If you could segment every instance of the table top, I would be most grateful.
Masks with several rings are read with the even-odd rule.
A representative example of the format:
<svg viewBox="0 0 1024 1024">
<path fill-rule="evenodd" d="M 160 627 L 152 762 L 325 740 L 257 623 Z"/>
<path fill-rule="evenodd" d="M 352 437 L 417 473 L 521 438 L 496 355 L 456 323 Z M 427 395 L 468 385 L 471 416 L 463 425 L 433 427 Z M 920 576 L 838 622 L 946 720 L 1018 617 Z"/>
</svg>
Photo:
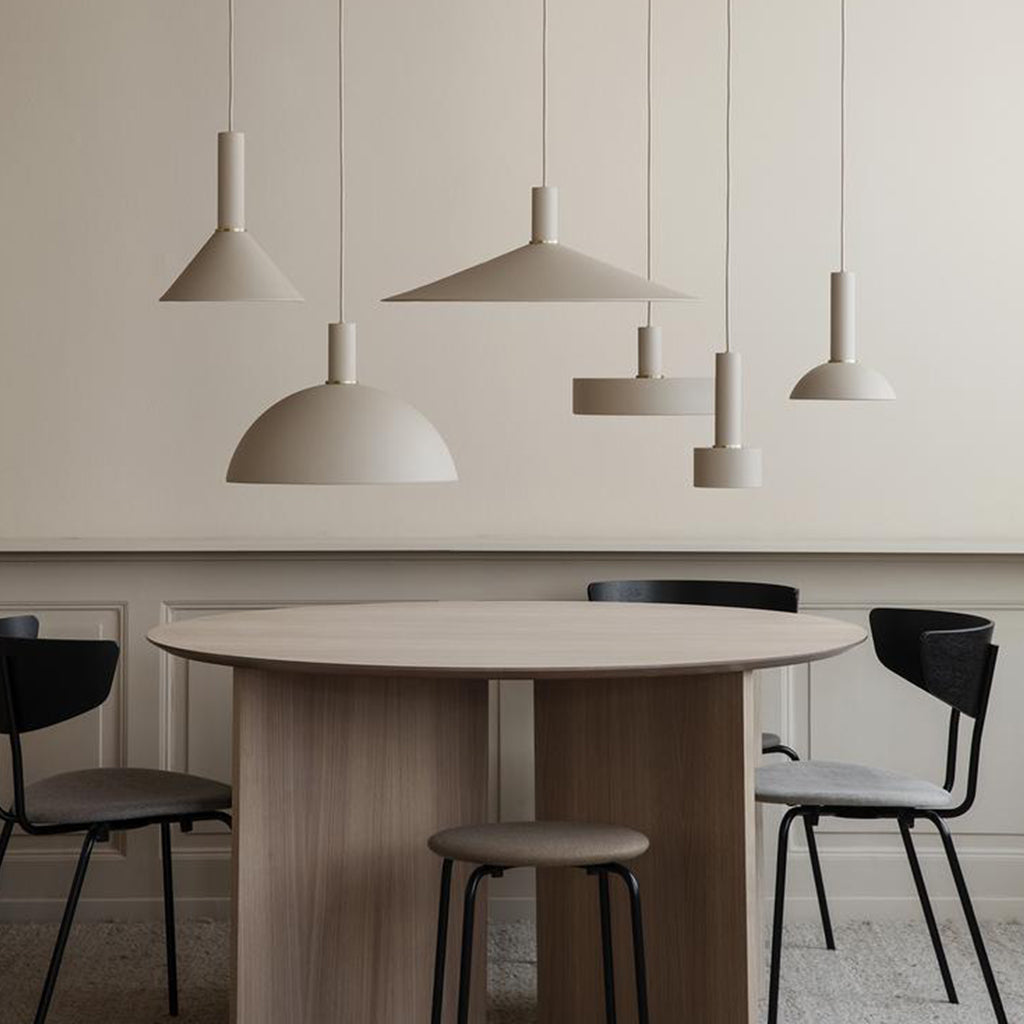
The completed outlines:
<svg viewBox="0 0 1024 1024">
<path fill-rule="evenodd" d="M 209 616 L 156 627 L 147 634 L 150 641 L 170 653 L 202 662 L 277 670 L 356 675 L 498 678 L 539 678 L 673 675 L 737 671 L 806 662 L 834 656 L 864 641 L 867 634 L 861 626 L 818 616 L 710 606 L 602 602 L 480 601 L 476 602 L 405 602 L 301 606 Z"/>
</svg>

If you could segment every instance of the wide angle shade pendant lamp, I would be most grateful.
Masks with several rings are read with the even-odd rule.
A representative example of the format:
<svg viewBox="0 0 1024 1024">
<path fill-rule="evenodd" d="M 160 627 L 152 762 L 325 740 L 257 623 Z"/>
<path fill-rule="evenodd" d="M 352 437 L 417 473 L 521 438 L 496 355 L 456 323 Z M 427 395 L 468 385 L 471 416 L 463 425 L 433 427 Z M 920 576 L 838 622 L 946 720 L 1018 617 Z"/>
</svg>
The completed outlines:
<svg viewBox="0 0 1024 1024">
<path fill-rule="evenodd" d="M 662 329 L 652 323 L 652 303 L 647 302 L 647 324 L 638 328 L 636 376 L 631 378 L 574 378 L 573 383 L 573 412 L 578 415 L 710 415 L 714 410 L 714 384 L 710 378 L 673 378 L 664 375 Z M 649 282 L 652 277 L 652 226 L 653 216 L 652 193 L 653 145 L 653 0 L 647 2 L 646 74 L 646 274 Z"/>
<path fill-rule="evenodd" d="M 547 97 L 547 0 L 542 0 L 542 185 L 532 189 L 532 230 L 529 242 L 501 255 L 430 283 L 389 297 L 383 301 L 408 302 L 581 302 L 681 300 L 691 297 L 561 244 L 558 227 L 558 189 L 548 184 L 547 161 L 548 108 Z"/>
<path fill-rule="evenodd" d="M 762 485 L 762 462 L 761 449 L 743 447 L 741 424 L 742 402 L 742 365 L 740 355 L 731 350 L 731 138 L 732 106 L 732 0 L 726 0 L 726 28 L 727 50 L 726 68 L 725 209 L 725 258 L 724 287 L 725 351 L 716 353 L 715 391 L 715 437 L 713 446 L 694 449 L 694 486 L 701 488 L 754 488 Z"/>
<path fill-rule="evenodd" d="M 229 21 L 228 42 L 228 130 L 218 134 L 218 206 L 217 225 L 212 235 L 164 294 L 159 301 L 208 301 L 221 302 L 244 301 L 301 301 L 302 297 L 246 227 L 244 194 L 245 182 L 244 133 L 234 130 L 234 0 L 228 0 Z"/>
<path fill-rule="evenodd" d="M 328 325 L 328 381 L 292 394 L 270 407 L 250 426 L 236 448 L 227 473 L 228 482 L 280 484 L 374 484 L 444 482 L 457 480 L 455 465 L 441 434 L 423 414 L 395 395 L 358 383 L 356 368 L 356 323 L 345 321 L 344 5 L 339 1 L 339 181 L 340 185 L 339 322 Z"/>
<path fill-rule="evenodd" d="M 830 291 L 831 319 L 830 330 L 830 359 L 806 373 L 793 388 L 789 398 L 800 400 L 893 400 L 895 395 L 888 381 L 878 372 L 859 363 L 856 358 L 855 327 L 855 277 L 846 267 L 846 67 L 847 33 L 846 0 L 840 0 L 841 42 L 840 77 L 840 221 L 839 228 L 840 270 L 832 273 Z"/>
</svg>

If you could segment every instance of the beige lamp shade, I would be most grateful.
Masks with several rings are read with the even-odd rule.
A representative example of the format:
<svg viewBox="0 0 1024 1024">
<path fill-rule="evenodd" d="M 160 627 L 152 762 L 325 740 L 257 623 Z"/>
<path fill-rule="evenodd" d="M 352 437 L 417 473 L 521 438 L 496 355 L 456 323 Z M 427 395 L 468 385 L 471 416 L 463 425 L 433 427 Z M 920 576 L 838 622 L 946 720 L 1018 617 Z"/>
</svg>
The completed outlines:
<svg viewBox="0 0 1024 1024">
<path fill-rule="evenodd" d="M 428 284 L 389 297 L 383 301 L 406 302 L 578 302 L 684 300 L 692 297 L 567 247 L 558 240 L 558 190 L 553 185 L 533 188 L 531 241 L 504 254 Z"/>
<path fill-rule="evenodd" d="M 890 384 L 880 373 L 857 362 L 855 336 L 855 275 L 848 270 L 831 274 L 831 336 L 829 361 L 815 367 L 804 375 L 793 388 L 789 398 L 797 400 L 853 400 L 862 401 L 895 400 L 895 394 Z"/>
<path fill-rule="evenodd" d="M 573 413 L 579 415 L 711 415 L 714 411 L 714 382 L 709 378 L 677 378 L 665 376 L 662 371 L 662 334 L 660 326 L 646 325 L 638 328 L 638 372 L 634 378 L 573 378 Z"/>
<path fill-rule="evenodd" d="M 694 486 L 701 488 L 755 488 L 762 486 L 762 454 L 760 449 L 743 447 L 741 437 L 742 379 L 742 365 L 739 353 L 728 351 L 716 353 L 715 398 L 715 442 L 713 447 L 697 448 L 694 452 Z"/>
<path fill-rule="evenodd" d="M 302 297 L 245 226 L 244 191 L 244 133 L 229 131 L 218 134 L 218 225 L 215 231 L 159 301 L 301 301 Z"/>
<path fill-rule="evenodd" d="M 406 402 L 386 392 L 357 383 L 355 375 L 355 323 L 329 324 L 328 382 L 289 395 L 266 410 L 247 430 L 234 452 L 227 473 L 227 482 L 277 484 L 376 484 L 456 481 L 457 474 L 453 459 L 441 435 L 425 416 Z"/>
</svg>

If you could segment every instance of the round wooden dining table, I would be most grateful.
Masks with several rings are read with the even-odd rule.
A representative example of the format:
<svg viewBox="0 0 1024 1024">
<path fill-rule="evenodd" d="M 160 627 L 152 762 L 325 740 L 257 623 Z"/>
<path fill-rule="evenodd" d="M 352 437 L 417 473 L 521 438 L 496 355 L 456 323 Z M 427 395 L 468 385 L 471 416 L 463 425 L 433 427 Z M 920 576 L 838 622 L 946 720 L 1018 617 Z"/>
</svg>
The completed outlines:
<svg viewBox="0 0 1024 1024">
<path fill-rule="evenodd" d="M 245 1024 L 427 1024 L 430 1004 L 440 864 L 425 843 L 434 830 L 488 819 L 488 680 L 534 679 L 537 818 L 623 824 L 646 832 L 652 848 L 634 864 L 643 895 L 652 1021 L 751 1024 L 755 1020 L 760 958 L 754 832 L 754 770 L 759 750 L 753 670 L 830 658 L 864 641 L 866 631 L 849 623 L 809 615 L 714 607 L 643 604 L 484 601 L 387 603 L 292 607 L 212 616 L 156 627 L 147 636 L 175 656 L 234 667 L 234 847 L 232 1020 Z M 600 1021 L 604 1015 L 597 898 L 582 871 L 538 872 L 538 980 L 541 1024 Z M 632 986 L 625 903 L 614 907 L 619 991 Z M 622 1000 L 619 1021 L 633 1024 L 632 1000 Z M 483 1018 L 479 994 L 472 1015 Z"/>
</svg>

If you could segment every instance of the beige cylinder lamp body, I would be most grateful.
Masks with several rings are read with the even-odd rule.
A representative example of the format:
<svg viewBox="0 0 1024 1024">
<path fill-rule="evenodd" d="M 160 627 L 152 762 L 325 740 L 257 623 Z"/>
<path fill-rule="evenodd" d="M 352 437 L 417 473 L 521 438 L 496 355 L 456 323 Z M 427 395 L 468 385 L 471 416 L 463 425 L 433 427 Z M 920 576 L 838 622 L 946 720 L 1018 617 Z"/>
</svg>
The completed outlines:
<svg viewBox="0 0 1024 1024">
<path fill-rule="evenodd" d="M 742 407 L 742 366 L 740 353 L 720 352 L 716 354 L 715 395 L 715 446 L 694 449 L 694 486 L 705 488 L 749 488 L 760 487 L 762 483 L 762 458 L 760 449 L 743 447 L 741 419 Z"/>
<path fill-rule="evenodd" d="M 245 226 L 245 134 L 237 131 L 225 131 L 218 134 L 218 213 L 216 230 L 162 297 L 160 301 L 301 301 L 302 297 Z"/>
</svg>

